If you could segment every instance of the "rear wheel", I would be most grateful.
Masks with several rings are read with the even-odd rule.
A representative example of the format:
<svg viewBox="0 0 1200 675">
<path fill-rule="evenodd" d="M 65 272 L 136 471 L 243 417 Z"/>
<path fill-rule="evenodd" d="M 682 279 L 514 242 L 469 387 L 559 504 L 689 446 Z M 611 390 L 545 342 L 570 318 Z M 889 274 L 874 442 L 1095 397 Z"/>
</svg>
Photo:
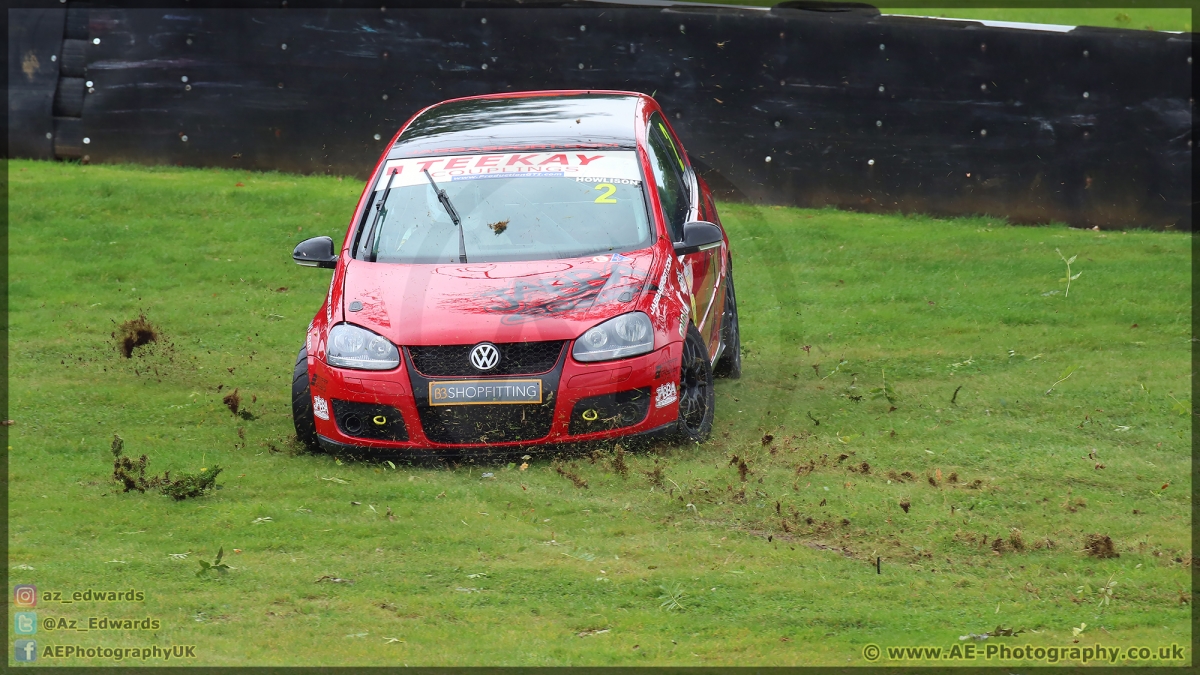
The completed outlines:
<svg viewBox="0 0 1200 675">
<path fill-rule="evenodd" d="M 297 438 L 301 443 L 311 450 L 317 450 L 319 446 L 315 424 L 312 397 L 310 387 L 307 360 L 307 346 L 300 349 L 294 368 L 292 387 L 292 415 Z"/>
<path fill-rule="evenodd" d="M 722 316 L 721 334 L 724 347 L 722 355 L 714 369 L 714 374 L 718 377 L 733 379 L 740 379 L 742 366 L 740 347 L 740 330 L 732 270 L 731 264 L 726 282 L 724 310 Z"/>
<path fill-rule="evenodd" d="M 683 348 L 679 389 L 679 415 L 675 437 L 676 441 L 682 443 L 702 443 L 710 437 L 713 423 L 715 404 L 715 393 L 713 383 L 713 374 L 704 340 L 694 325 L 689 325 L 688 331 Z"/>
</svg>

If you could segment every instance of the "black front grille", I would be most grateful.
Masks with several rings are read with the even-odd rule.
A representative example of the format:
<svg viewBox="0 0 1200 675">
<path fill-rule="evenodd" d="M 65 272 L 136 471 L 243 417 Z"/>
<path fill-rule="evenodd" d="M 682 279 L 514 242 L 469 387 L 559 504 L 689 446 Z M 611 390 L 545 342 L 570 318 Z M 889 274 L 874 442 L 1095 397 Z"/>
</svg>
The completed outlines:
<svg viewBox="0 0 1200 675">
<path fill-rule="evenodd" d="M 398 410 L 391 406 L 369 403 L 363 403 L 332 399 L 334 415 L 338 428 L 342 433 L 353 437 L 378 440 L 399 441 L 408 441 L 407 430 L 402 417 Z"/>
<path fill-rule="evenodd" d="M 517 404 L 437 406 L 418 406 L 418 412 L 424 433 L 433 442 L 451 444 L 484 444 L 536 440 L 547 436 L 552 425 L 555 405 L 553 392 L 547 392 L 543 404 Z"/>
<path fill-rule="evenodd" d="M 644 420 L 648 412 L 651 397 L 649 388 L 635 389 L 582 399 L 574 405 L 570 419 L 569 434 L 576 435 L 597 432 L 631 426 Z"/>
<path fill-rule="evenodd" d="M 474 368 L 468 356 L 475 345 L 422 346 L 407 347 L 411 361 L 418 372 L 429 377 L 462 376 L 500 376 L 538 374 L 552 370 L 563 350 L 564 341 L 505 343 L 496 344 L 501 354 L 500 362 L 493 370 L 481 371 Z"/>
</svg>

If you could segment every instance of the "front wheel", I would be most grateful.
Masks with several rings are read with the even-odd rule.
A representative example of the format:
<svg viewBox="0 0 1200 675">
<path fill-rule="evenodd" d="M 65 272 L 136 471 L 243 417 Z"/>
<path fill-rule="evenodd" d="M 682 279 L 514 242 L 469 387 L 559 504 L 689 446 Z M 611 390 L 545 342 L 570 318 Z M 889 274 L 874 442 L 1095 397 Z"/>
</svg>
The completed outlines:
<svg viewBox="0 0 1200 675">
<path fill-rule="evenodd" d="M 319 448 L 315 424 L 313 405 L 309 379 L 307 360 L 307 346 L 300 349 L 294 368 L 292 387 L 292 416 L 298 441 L 312 451 Z"/>
<path fill-rule="evenodd" d="M 673 440 L 680 443 L 701 443 L 707 440 L 711 434 L 713 424 L 715 407 L 715 392 L 713 384 L 713 374 L 704 340 L 694 325 L 689 325 L 688 332 L 683 346 L 679 387 L 679 416 Z"/>
</svg>

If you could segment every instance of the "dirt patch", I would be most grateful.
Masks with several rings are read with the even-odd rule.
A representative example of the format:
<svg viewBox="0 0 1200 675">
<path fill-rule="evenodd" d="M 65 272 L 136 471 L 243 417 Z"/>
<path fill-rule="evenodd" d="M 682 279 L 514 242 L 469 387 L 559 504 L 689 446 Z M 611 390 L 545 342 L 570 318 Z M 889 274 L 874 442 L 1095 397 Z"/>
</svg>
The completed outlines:
<svg viewBox="0 0 1200 675">
<path fill-rule="evenodd" d="M 117 332 L 112 333 L 112 337 L 117 340 L 119 349 L 125 358 L 132 358 L 134 349 L 140 346 L 155 342 L 160 338 L 160 333 L 147 319 L 144 314 L 136 318 L 125 322 L 120 325 Z"/>
<path fill-rule="evenodd" d="M 899 505 L 902 510 L 906 513 L 908 513 L 911 507 L 910 501 L 906 498 L 899 501 Z"/>
<path fill-rule="evenodd" d="M 1119 553 L 1115 550 L 1115 545 L 1109 536 L 1094 533 L 1086 535 L 1084 543 L 1084 550 L 1087 555 L 1099 558 L 1112 558 L 1119 557 Z"/>
</svg>

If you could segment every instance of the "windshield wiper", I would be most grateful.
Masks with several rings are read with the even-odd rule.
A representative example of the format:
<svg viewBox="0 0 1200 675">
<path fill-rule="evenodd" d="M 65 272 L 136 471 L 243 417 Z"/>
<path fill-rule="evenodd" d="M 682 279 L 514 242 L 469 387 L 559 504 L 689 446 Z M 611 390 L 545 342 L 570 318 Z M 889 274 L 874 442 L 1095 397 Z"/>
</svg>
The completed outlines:
<svg viewBox="0 0 1200 675">
<path fill-rule="evenodd" d="M 376 206 L 376 213 L 369 231 L 367 239 L 364 243 L 367 253 L 365 257 L 368 261 L 375 262 L 375 255 L 373 249 L 380 219 L 386 210 L 385 205 L 390 192 L 394 188 L 395 174 L 388 176 L 388 184 L 380 201 Z"/>
<path fill-rule="evenodd" d="M 460 218 L 445 191 L 439 188 L 427 169 L 424 172 L 435 191 L 439 201 L 459 231 L 459 253 L 460 263 L 467 263 L 465 243 L 465 237 Z"/>
</svg>

